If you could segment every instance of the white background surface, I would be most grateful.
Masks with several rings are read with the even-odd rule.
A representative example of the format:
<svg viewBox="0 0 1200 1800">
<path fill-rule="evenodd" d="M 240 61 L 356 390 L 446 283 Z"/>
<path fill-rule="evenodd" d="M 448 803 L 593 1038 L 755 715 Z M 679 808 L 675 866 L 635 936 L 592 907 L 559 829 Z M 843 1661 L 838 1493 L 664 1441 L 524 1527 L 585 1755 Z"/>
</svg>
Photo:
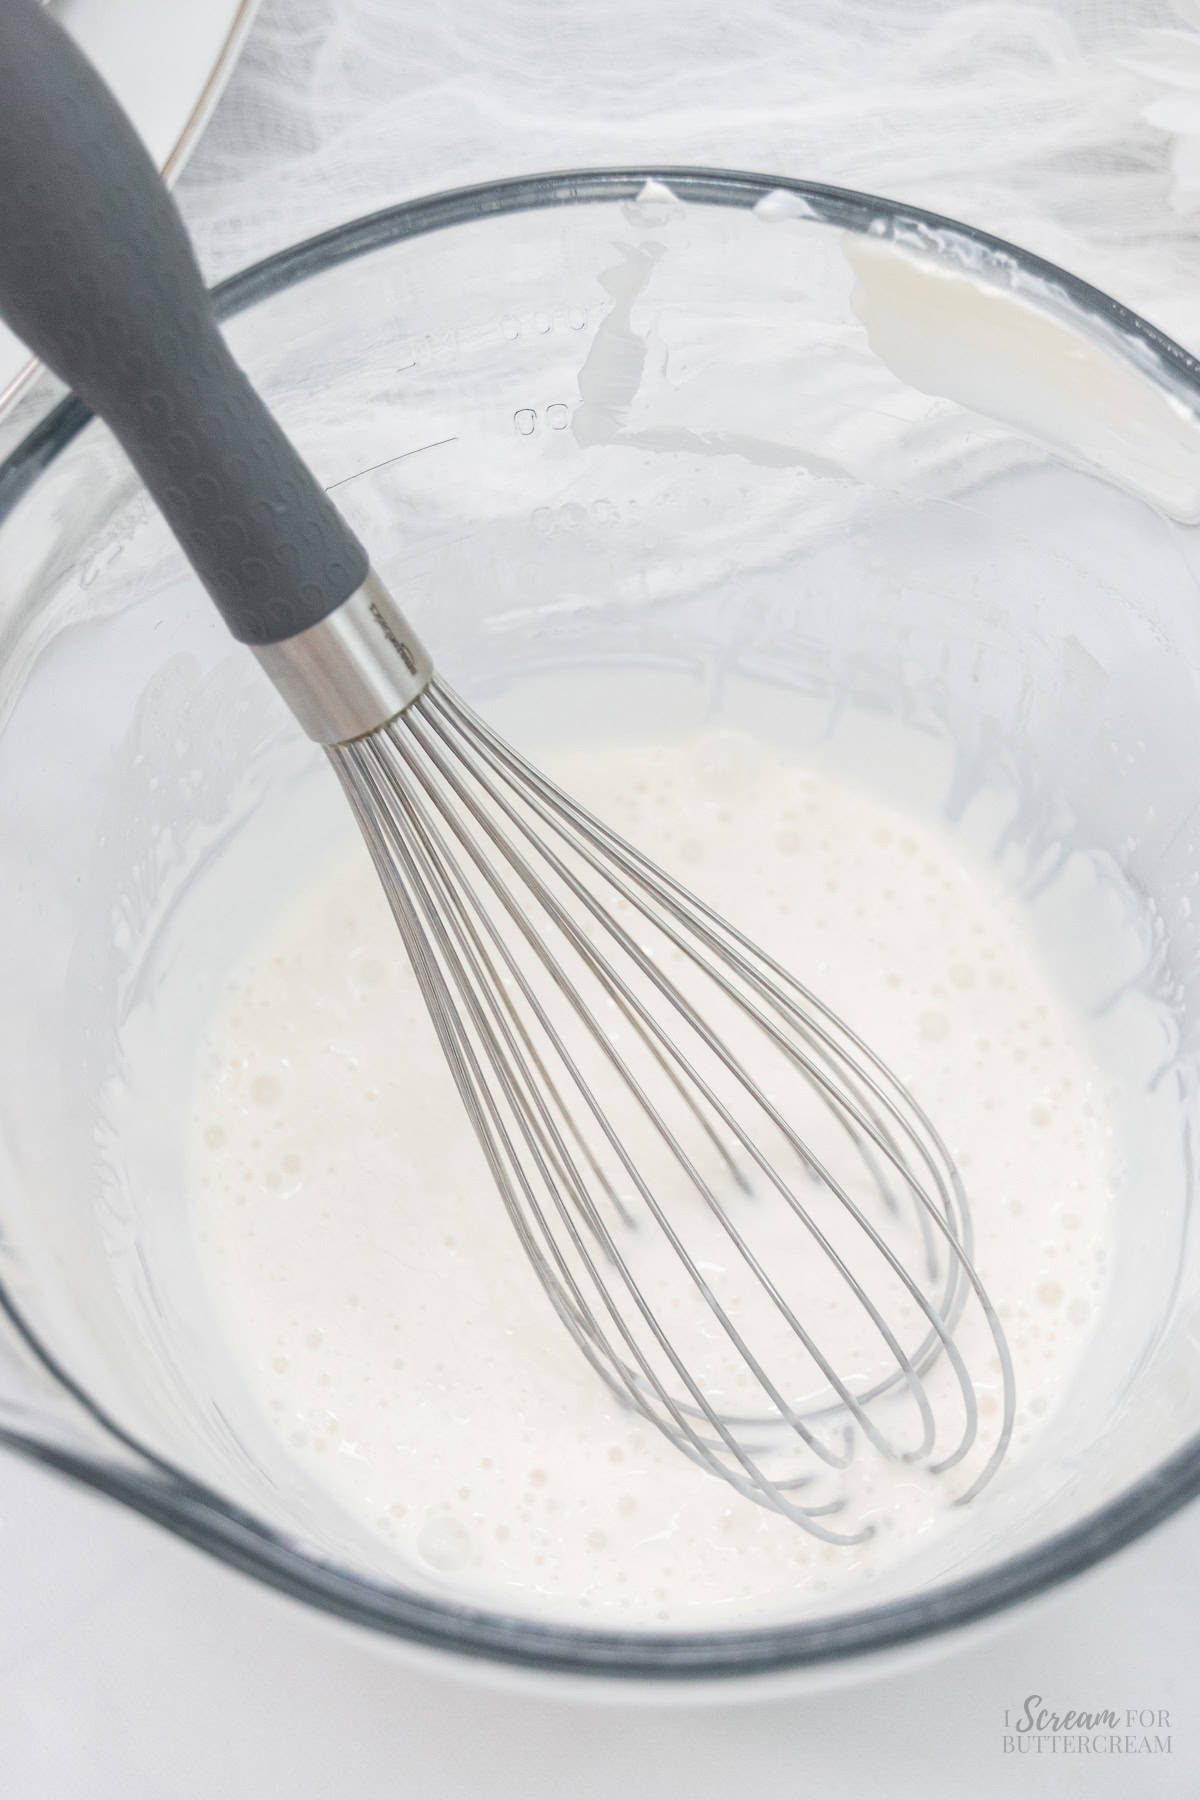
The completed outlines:
<svg viewBox="0 0 1200 1800">
<path fill-rule="evenodd" d="M 353 1800 L 531 1800 L 707 1800 L 718 1795 L 998 1800 L 1016 1796 L 1189 1800 L 1200 1794 L 1200 1508 L 1193 1509 L 1056 1599 L 944 1660 L 851 1688 L 731 1707 L 710 1695 L 687 1712 L 498 1692 L 416 1668 L 231 1574 L 127 1514 L 10 1460 L 0 1462 L 0 1792 L 5 1800 L 301 1800 L 334 1794 Z M 942 208 L 1029 243 L 1138 305 L 1194 348 L 1200 347 L 1200 8 L 1193 0 L 1034 0 L 1028 5 L 912 0 L 610 0 L 604 9 L 571 0 L 267 0 L 238 72 L 178 191 L 212 276 L 340 219 L 424 190 L 540 168 L 646 159 L 722 163 L 844 182 Z M 1169 1710 L 1173 1754 L 1155 1759 L 1010 1758 L 1002 1754 L 1003 1716 L 1033 1692 L 1055 1707 Z"/>
</svg>

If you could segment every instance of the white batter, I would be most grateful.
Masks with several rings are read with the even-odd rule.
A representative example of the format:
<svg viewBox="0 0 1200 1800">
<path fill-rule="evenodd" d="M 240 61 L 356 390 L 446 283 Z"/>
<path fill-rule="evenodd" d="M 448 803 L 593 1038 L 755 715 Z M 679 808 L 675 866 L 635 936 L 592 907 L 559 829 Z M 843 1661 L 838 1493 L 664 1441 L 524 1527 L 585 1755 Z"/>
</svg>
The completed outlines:
<svg viewBox="0 0 1200 1800">
<path fill-rule="evenodd" d="M 576 1351 L 536 1285 L 467 1127 L 365 852 L 307 892 L 236 972 L 211 1032 L 209 1060 L 195 1100 L 196 1223 L 227 1330 L 275 1428 L 300 1464 L 376 1534 L 382 1556 L 461 1596 L 510 1609 L 622 1625 L 726 1623 L 827 1604 L 831 1590 L 875 1576 L 954 1524 L 953 1484 L 867 1457 L 854 1473 L 854 1506 L 876 1533 L 853 1550 L 827 1547 L 693 1468 L 613 1399 Z M 581 750 L 550 761 L 565 786 L 795 970 L 878 1049 L 938 1123 L 970 1191 L 981 1273 L 1006 1321 L 1020 1404 L 1012 1464 L 1052 1419 L 1094 1326 L 1110 1234 L 1112 1134 L 1082 1035 L 1035 956 L 1020 907 L 963 858 L 947 836 L 741 735 L 724 733 L 661 745 Z M 998 1428 L 995 1368 L 984 1365 L 980 1397 L 984 1439 Z"/>
</svg>

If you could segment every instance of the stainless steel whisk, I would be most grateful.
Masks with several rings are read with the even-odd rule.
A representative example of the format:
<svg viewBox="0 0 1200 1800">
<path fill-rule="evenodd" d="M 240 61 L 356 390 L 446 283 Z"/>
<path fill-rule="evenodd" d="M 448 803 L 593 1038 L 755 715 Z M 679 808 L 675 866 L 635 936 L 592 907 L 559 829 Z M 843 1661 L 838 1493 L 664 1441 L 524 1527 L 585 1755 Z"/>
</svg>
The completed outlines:
<svg viewBox="0 0 1200 1800">
<path fill-rule="evenodd" d="M 232 361 L 214 324 L 179 216 L 115 100 L 35 0 L 7 0 L 0 12 L 0 313 L 114 430 L 236 636 L 252 647 L 309 735 L 326 747 L 375 861 L 453 1077 L 524 1249 L 559 1317 L 598 1375 L 696 1464 L 831 1543 L 858 1542 L 871 1527 L 846 1509 L 846 1471 L 861 1448 L 954 1477 L 953 1498 L 970 1500 L 995 1473 L 1012 1435 L 1013 1375 L 1002 1328 L 974 1269 L 967 1197 L 943 1143 L 915 1100 L 861 1040 L 786 970 L 533 768 L 434 677 L 429 659 L 353 536 Z"/>
<path fill-rule="evenodd" d="M 969 1500 L 995 1472 L 1012 1432 L 1012 1377 L 1003 1332 L 972 1265 L 970 1217 L 960 1180 L 932 1125 L 900 1083 L 852 1032 L 777 963 L 549 781 L 433 677 L 401 715 L 330 752 L 386 890 L 444 1051 L 511 1218 L 558 1314 L 597 1373 L 697 1464 L 829 1541 L 850 1543 L 867 1534 L 823 1522 L 843 1508 L 836 1481 L 861 1439 L 885 1456 L 948 1471 L 968 1459 L 979 1429 L 976 1386 L 956 1334 L 966 1325 L 997 1413 L 994 1443 L 956 1497 Z M 857 1329 L 862 1378 L 835 1365 L 803 1300 L 827 1306 L 831 1293 Z"/>
</svg>

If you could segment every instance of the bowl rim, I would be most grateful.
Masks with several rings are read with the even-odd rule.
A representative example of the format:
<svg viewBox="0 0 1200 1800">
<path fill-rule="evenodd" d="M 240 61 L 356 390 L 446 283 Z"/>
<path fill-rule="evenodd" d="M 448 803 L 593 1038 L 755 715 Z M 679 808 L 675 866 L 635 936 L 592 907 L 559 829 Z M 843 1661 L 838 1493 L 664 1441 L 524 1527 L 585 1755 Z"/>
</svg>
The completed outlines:
<svg viewBox="0 0 1200 1800">
<path fill-rule="evenodd" d="M 339 1618 L 439 1651 L 529 1670 L 654 1682 L 756 1676 L 841 1663 L 970 1626 L 1077 1576 L 1171 1516 L 1200 1491 L 1200 1432 L 1130 1488 L 1060 1533 L 986 1570 L 920 1594 L 841 1615 L 727 1631 L 624 1632 L 530 1620 L 390 1586 L 319 1561 L 140 1443 L 100 1409 L 32 1329 L 9 1289 L 0 1281 L 0 1314 L 43 1367 L 102 1431 L 111 1454 L 93 1456 L 17 1423 L 0 1423 L 0 1444 L 126 1505 L 234 1568 Z M 1184 401 L 1200 412 L 1200 361 L 1120 302 L 1060 267 L 992 234 L 937 213 L 881 197 L 795 178 L 702 167 L 648 165 L 571 170 L 510 178 L 448 190 L 389 206 L 275 252 L 211 289 L 216 313 L 223 321 L 313 276 L 393 243 L 495 216 L 567 206 L 635 201 L 648 182 L 661 183 L 683 202 L 748 210 L 776 191 L 803 203 L 795 216 L 920 248 L 940 248 L 948 236 L 960 240 L 988 270 L 1031 276 L 1053 297 L 1152 355 L 1147 378 L 1176 378 Z M 0 524 L 93 416 L 80 400 L 67 394 L 0 463 Z"/>
</svg>

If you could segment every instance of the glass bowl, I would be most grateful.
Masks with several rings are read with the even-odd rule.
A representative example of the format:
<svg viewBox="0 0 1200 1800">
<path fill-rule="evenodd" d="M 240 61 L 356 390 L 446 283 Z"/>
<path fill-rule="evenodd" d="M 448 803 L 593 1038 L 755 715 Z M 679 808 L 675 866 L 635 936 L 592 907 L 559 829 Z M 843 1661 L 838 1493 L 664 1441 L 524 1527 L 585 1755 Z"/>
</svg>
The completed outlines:
<svg viewBox="0 0 1200 1800">
<path fill-rule="evenodd" d="M 315 1607 L 416 1644 L 509 1666 L 656 1681 L 820 1668 L 947 1634 L 1075 1576 L 1171 1513 L 1200 1488 L 1200 1269 L 1189 1229 L 1200 1001 L 1200 610 L 1196 595 L 1200 368 L 1149 325 L 1066 273 L 968 227 L 870 196 L 747 173 L 666 169 L 588 171 L 500 182 L 397 206 L 284 251 L 221 286 L 216 299 L 235 353 L 357 529 L 452 684 L 487 708 L 513 682 L 567 668 L 621 670 L 648 719 L 669 691 L 696 718 L 731 681 L 819 743 L 837 716 L 903 717 L 949 778 L 942 804 L 990 820 L 988 850 L 1034 883 L 1077 861 L 1106 885 L 1124 964 L 1078 970 L 1078 991 L 1130 1035 L 1138 995 L 1150 1120 L 1129 1161 L 1111 1309 L 1061 1430 L 1003 1502 L 987 1543 L 827 1611 L 726 1629 L 616 1632 L 485 1610 L 380 1566 L 345 1521 L 307 1490 L 263 1426 L 211 1319 L 188 1234 L 182 1122 L 212 986 L 174 975 L 181 930 L 218 981 L 228 943 L 255 923 L 205 884 L 213 865 L 244 855 L 287 893 L 302 821 L 323 813 L 330 777 L 248 656 L 232 646 L 107 431 L 68 398 L 0 466 L 0 991 L 4 992 L 0 1110 L 0 1442 L 134 1507 L 180 1536 Z"/>
</svg>

